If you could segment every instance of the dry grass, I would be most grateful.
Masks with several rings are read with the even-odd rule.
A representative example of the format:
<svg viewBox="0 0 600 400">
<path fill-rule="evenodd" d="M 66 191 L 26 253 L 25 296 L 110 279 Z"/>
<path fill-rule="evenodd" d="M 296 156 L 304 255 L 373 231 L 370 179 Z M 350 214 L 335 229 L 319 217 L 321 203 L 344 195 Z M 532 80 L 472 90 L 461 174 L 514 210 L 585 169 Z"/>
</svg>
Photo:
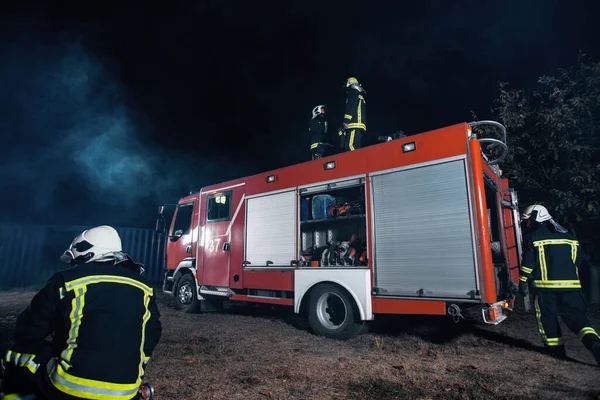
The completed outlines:
<svg viewBox="0 0 600 400">
<path fill-rule="evenodd" d="M 446 323 L 437 318 L 391 317 L 378 319 L 370 333 L 345 342 L 330 340 L 310 334 L 303 319 L 294 315 L 287 309 L 283 311 L 269 307 L 235 307 L 223 313 L 187 315 L 172 308 L 169 298 L 158 294 L 163 326 L 163 335 L 148 368 L 147 380 L 154 384 L 158 399 L 378 399 L 514 399 L 534 398 L 555 399 L 600 399 L 600 369 L 595 366 L 593 358 L 571 333 L 566 334 L 568 351 L 572 361 L 559 361 L 542 354 L 534 316 L 518 311 L 497 327 L 468 324 Z M 33 293 L 0 293 L 0 351 L 8 345 L 16 314 L 26 306 Z M 596 310 L 592 314 L 594 326 L 600 328 L 600 313 Z"/>
</svg>

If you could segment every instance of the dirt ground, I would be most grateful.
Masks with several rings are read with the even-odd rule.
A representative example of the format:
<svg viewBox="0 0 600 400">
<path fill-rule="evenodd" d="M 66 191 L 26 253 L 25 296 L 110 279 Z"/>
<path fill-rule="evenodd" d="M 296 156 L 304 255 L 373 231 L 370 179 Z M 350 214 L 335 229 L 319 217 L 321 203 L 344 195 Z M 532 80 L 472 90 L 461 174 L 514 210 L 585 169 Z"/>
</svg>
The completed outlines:
<svg viewBox="0 0 600 400">
<path fill-rule="evenodd" d="M 345 342 L 331 340 L 311 334 L 304 320 L 289 311 L 265 306 L 234 307 L 222 313 L 202 314 L 185 314 L 173 308 L 171 300 L 160 292 L 158 298 L 162 316 L 163 334 L 147 370 L 147 381 L 155 385 L 156 399 L 379 399 L 600 399 L 600 368 L 596 367 L 592 357 L 571 332 L 565 334 L 570 361 L 558 361 L 543 354 L 534 315 L 518 309 L 505 321 L 497 326 L 467 323 L 456 324 L 443 318 L 390 317 L 377 319 L 369 333 Z M 34 292 L 1 292 L 0 297 L 0 351 L 4 351 L 11 341 L 16 317 L 27 305 Z M 600 329 L 600 310 L 596 306 L 590 313 L 594 327 Z"/>
</svg>

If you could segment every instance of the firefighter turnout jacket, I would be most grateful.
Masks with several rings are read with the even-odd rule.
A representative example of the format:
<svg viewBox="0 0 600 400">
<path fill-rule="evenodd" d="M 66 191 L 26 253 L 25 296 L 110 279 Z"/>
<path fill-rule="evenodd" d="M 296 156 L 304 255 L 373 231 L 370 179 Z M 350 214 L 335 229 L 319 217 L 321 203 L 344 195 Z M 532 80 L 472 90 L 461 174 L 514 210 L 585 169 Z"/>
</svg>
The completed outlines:
<svg viewBox="0 0 600 400">
<path fill-rule="evenodd" d="M 526 285 L 532 280 L 535 289 L 534 296 L 535 315 L 538 322 L 538 328 L 545 346 L 551 355 L 561 358 L 566 357 L 562 331 L 557 318 L 558 311 L 568 328 L 573 332 L 592 353 L 600 366 L 600 337 L 585 314 L 586 306 L 579 278 L 579 269 L 583 262 L 584 255 L 575 236 L 569 233 L 562 233 L 550 229 L 545 224 L 541 224 L 526 238 L 522 264 L 520 271 L 520 286 Z"/>
<path fill-rule="evenodd" d="M 526 282 L 532 278 L 536 290 L 580 290 L 579 269 L 584 258 L 583 252 L 576 237 L 569 233 L 563 233 L 552 231 L 544 225 L 539 225 L 529 236 L 526 240 L 523 257 L 522 265 L 520 269 L 520 282 Z"/>
<path fill-rule="evenodd" d="M 15 334 L 16 344 L 6 353 L 5 362 L 26 368 L 32 374 L 45 374 L 44 379 L 58 398 L 115 399 L 131 399 L 136 397 L 144 375 L 146 366 L 160 338 L 162 329 L 153 290 L 139 274 L 139 265 L 128 257 L 122 262 L 90 262 L 56 273 L 33 299 L 28 308 L 18 317 Z M 47 351 L 43 350 L 47 335 L 53 335 L 53 340 Z"/>
<path fill-rule="evenodd" d="M 363 92 L 350 88 L 347 95 L 343 123 L 346 125 L 338 131 L 340 142 L 340 146 L 346 151 L 353 151 L 362 147 L 362 134 L 367 131 L 366 118 L 366 102 Z"/>
<path fill-rule="evenodd" d="M 365 131 L 367 130 L 366 119 L 366 102 L 363 94 L 357 90 L 353 89 L 349 89 L 346 101 L 345 110 L 344 121 L 347 125 L 347 130 L 358 129 Z"/>
</svg>

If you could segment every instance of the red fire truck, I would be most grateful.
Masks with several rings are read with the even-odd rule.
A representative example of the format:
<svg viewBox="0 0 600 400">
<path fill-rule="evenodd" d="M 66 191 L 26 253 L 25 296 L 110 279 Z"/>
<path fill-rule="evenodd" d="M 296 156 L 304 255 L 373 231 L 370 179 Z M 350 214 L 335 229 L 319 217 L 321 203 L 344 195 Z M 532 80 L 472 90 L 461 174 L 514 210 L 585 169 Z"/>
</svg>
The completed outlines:
<svg viewBox="0 0 600 400">
<path fill-rule="evenodd" d="M 215 310 L 225 300 L 276 304 L 293 307 L 294 312 L 306 315 L 313 332 L 332 338 L 347 339 L 365 331 L 369 321 L 379 314 L 408 314 L 451 315 L 457 318 L 474 310 L 486 323 L 499 324 L 512 308 L 517 287 L 521 240 L 517 195 L 503 176 L 498 164 L 507 154 L 506 129 L 494 120 L 455 125 L 272 171 L 209 186 L 180 199 L 170 219 L 167 205 L 160 208 L 157 230 L 167 235 L 163 291 L 174 296 L 179 307 L 188 312 Z M 475 134 L 481 127 L 499 129 L 499 139 Z M 495 147 L 495 159 L 491 159 L 491 147 Z"/>
</svg>

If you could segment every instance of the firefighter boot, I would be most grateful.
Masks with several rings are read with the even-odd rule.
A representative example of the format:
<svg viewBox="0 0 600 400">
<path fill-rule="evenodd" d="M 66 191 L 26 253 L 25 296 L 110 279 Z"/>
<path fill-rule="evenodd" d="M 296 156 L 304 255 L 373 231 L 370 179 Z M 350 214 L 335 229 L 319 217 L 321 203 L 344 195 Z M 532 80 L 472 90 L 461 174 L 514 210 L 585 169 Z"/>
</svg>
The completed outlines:
<svg viewBox="0 0 600 400">
<path fill-rule="evenodd" d="M 551 356 L 558 359 L 567 359 L 566 351 L 564 346 L 562 345 L 560 346 L 551 346 L 547 347 L 547 350 L 550 356 Z"/>
<path fill-rule="evenodd" d="M 599 367 L 600 365 L 600 341 L 596 341 L 592 344 L 591 349 L 591 350 L 593 354 L 598 365 Z"/>
<path fill-rule="evenodd" d="M 587 349 L 593 354 L 593 355 L 599 367 L 600 365 L 600 340 L 596 335 L 588 334 L 589 335 L 585 335 L 582 339 L 582 342 Z"/>
</svg>

